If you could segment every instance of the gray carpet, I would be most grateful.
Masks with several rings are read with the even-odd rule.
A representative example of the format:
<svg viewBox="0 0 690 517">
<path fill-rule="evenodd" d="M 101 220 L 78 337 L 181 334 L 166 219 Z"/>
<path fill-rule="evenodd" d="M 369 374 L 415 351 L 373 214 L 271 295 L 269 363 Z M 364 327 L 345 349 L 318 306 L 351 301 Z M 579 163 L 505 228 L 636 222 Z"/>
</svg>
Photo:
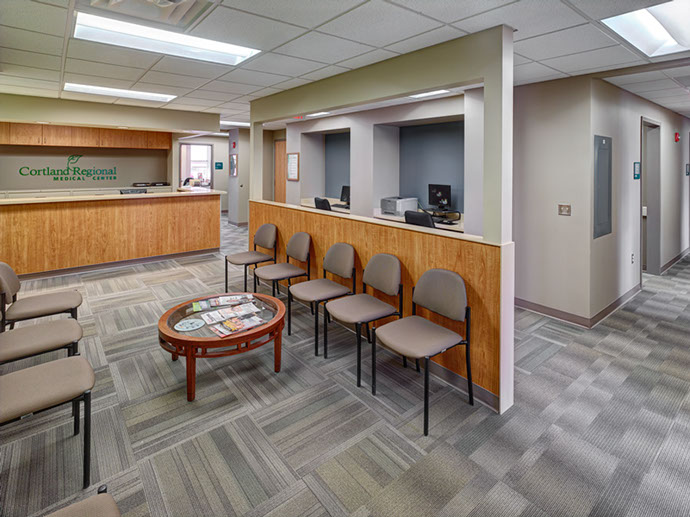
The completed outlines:
<svg viewBox="0 0 690 517">
<path fill-rule="evenodd" d="M 312 319 L 308 308 L 296 305 L 292 337 L 284 336 L 282 372 L 274 375 L 272 347 L 237 356 L 198 361 L 197 399 L 186 402 L 184 360 L 173 362 L 157 343 L 156 322 L 166 309 L 191 297 L 222 292 L 224 276 L 222 255 L 210 254 L 23 282 L 22 295 L 75 287 L 85 296 L 79 319 L 86 331 L 80 348 L 96 370 L 97 384 L 94 391 L 92 488 L 81 491 L 81 437 L 72 437 L 69 408 L 50 411 L 0 429 L 0 514 L 4 517 L 40 515 L 95 493 L 97 485 L 106 483 L 125 516 L 388 516 L 690 516 L 690 257 L 661 277 L 646 277 L 643 292 L 591 331 L 520 310 L 516 311 L 516 405 L 500 417 L 480 405 L 469 407 L 464 394 L 432 377 L 430 437 L 422 436 L 422 377 L 412 369 L 403 369 L 398 357 L 379 353 L 378 397 L 370 396 L 368 354 L 364 354 L 364 387 L 355 387 L 354 335 L 336 324 L 329 331 L 329 360 L 313 356 Z M 223 253 L 246 249 L 247 231 L 223 224 Z M 52 359 L 62 353 L 0 367 L 0 374 Z M 232 290 L 242 290 L 242 270 L 231 271 Z"/>
</svg>

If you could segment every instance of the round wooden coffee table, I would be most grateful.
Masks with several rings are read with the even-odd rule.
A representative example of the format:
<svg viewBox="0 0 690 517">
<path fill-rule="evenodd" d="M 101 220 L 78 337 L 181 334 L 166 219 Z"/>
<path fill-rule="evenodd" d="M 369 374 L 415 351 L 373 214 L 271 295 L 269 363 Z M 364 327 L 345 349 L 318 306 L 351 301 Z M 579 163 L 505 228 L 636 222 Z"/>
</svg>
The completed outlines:
<svg viewBox="0 0 690 517">
<path fill-rule="evenodd" d="M 275 373 L 280 371 L 281 359 L 282 330 L 284 326 L 285 306 L 281 301 L 274 297 L 262 294 L 250 293 L 225 293 L 220 295 L 207 296 L 187 301 L 167 311 L 160 319 L 158 325 L 160 346 L 172 354 L 172 360 L 176 361 L 180 355 L 186 358 L 187 400 L 192 402 L 195 398 L 196 370 L 196 358 L 222 357 L 247 352 L 273 341 L 274 345 L 274 359 Z M 181 321 L 196 318 L 201 319 L 201 314 L 208 313 L 221 309 L 230 307 L 230 305 L 212 307 L 195 312 L 193 306 L 194 302 L 206 301 L 227 296 L 241 296 L 252 297 L 252 302 L 262 310 L 255 314 L 265 322 L 246 331 L 239 331 L 221 338 L 211 330 L 211 325 L 206 324 L 201 328 L 190 331 L 175 331 L 174 326 Z"/>
</svg>

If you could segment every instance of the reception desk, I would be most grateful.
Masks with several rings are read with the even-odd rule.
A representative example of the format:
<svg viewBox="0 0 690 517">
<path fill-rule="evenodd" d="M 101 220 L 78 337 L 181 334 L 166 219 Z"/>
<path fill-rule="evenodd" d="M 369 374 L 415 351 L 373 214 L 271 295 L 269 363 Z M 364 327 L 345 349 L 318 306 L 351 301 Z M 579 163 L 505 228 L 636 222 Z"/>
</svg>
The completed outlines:
<svg viewBox="0 0 690 517">
<path fill-rule="evenodd" d="M 217 250 L 220 245 L 220 196 L 224 192 L 209 190 L 202 192 L 176 192 L 141 194 L 0 199 L 0 260 L 11 265 L 18 274 L 28 274 L 205 250 Z"/>
</svg>

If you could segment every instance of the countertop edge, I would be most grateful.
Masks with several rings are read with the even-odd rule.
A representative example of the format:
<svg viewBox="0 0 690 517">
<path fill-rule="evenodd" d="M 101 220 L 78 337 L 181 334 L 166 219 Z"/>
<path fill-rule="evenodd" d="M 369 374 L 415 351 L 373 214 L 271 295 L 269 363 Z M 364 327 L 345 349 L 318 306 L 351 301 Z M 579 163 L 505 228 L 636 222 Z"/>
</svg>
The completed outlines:
<svg viewBox="0 0 690 517">
<path fill-rule="evenodd" d="M 20 205 L 27 204 L 58 203 L 75 202 L 98 201 L 123 200 L 136 200 L 156 198 L 177 197 L 193 197 L 215 195 L 219 196 L 225 194 L 225 191 L 213 190 L 202 192 L 170 192 L 158 193 L 136 194 L 124 194 L 102 195 L 53 197 L 0 199 L 0 206 Z"/>
</svg>

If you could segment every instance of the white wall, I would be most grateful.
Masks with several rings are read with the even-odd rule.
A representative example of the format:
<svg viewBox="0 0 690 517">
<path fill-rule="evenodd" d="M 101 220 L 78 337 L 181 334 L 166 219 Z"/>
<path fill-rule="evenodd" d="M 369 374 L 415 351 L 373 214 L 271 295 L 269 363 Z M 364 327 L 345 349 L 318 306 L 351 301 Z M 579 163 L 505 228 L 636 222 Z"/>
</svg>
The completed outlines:
<svg viewBox="0 0 690 517">
<path fill-rule="evenodd" d="M 483 235 L 483 153 L 470 151 L 484 148 L 484 89 L 478 88 L 465 91 L 465 129 L 464 133 L 465 143 L 464 166 L 464 191 L 474 193 L 470 196 L 464 195 L 464 231 L 470 234 Z M 471 127 L 471 131 L 466 131 L 467 127 Z"/>
<path fill-rule="evenodd" d="M 238 155 L 238 175 L 234 177 L 229 177 L 229 167 L 226 175 L 227 191 L 228 221 L 233 224 L 246 224 L 248 220 L 249 178 L 249 129 L 233 129 L 229 131 L 228 148 L 229 153 Z"/>
</svg>

